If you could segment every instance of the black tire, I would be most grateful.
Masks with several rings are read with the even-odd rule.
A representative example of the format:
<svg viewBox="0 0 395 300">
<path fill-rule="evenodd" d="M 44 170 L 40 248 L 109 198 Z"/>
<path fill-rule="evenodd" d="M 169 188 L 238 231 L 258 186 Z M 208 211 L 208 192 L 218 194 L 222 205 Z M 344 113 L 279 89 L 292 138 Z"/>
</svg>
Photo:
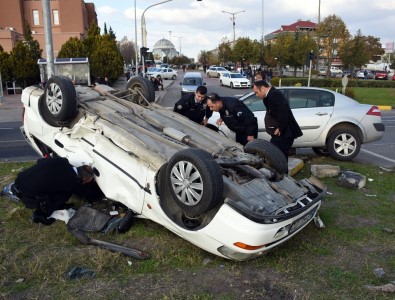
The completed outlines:
<svg viewBox="0 0 395 300">
<path fill-rule="evenodd" d="M 199 215 L 217 206 L 222 201 L 223 185 L 223 179 L 219 167 L 213 158 L 205 151 L 201 149 L 184 149 L 174 154 L 168 164 L 166 172 L 166 177 L 170 183 L 170 190 L 175 201 L 183 210 L 186 213 L 193 216 Z"/>
<path fill-rule="evenodd" d="M 40 110 L 42 114 L 43 119 L 49 124 L 59 122 L 61 123 L 68 122 L 76 116 L 77 112 L 77 104 L 75 87 L 71 81 L 67 76 L 53 76 L 49 78 L 46 84 L 44 92 L 45 97 L 40 101 Z"/>
<path fill-rule="evenodd" d="M 268 168 L 275 173 L 275 180 L 279 180 L 283 178 L 285 174 L 288 174 L 288 164 L 287 160 L 284 155 L 276 146 L 269 142 L 265 140 L 260 139 L 256 139 L 247 143 L 244 147 L 244 151 L 247 153 L 258 154 L 262 160 L 264 166 Z"/>
<path fill-rule="evenodd" d="M 220 86 L 223 86 L 223 83 L 221 79 L 220 82 Z"/>
<path fill-rule="evenodd" d="M 347 161 L 352 159 L 356 157 L 360 151 L 361 145 L 361 141 L 356 131 L 349 127 L 342 127 L 332 132 L 327 141 L 327 148 L 330 156 L 338 160 L 343 161 Z"/>
<path fill-rule="evenodd" d="M 313 152 L 318 155 L 321 156 L 328 156 L 329 154 L 328 149 L 325 147 L 312 147 Z"/>
<path fill-rule="evenodd" d="M 128 90 L 140 91 L 140 92 L 150 103 L 155 101 L 155 91 L 152 83 L 146 78 L 139 76 L 137 76 L 130 78 L 128 82 L 126 88 Z M 135 103 L 146 106 L 147 104 L 145 100 L 139 95 L 135 95 L 137 96 L 132 96 L 128 99 Z"/>
<path fill-rule="evenodd" d="M 174 75 L 172 76 L 172 80 L 174 80 L 178 77 L 175 75 Z"/>
<path fill-rule="evenodd" d="M 233 89 L 234 87 L 233 82 L 230 83 L 230 88 Z"/>
</svg>

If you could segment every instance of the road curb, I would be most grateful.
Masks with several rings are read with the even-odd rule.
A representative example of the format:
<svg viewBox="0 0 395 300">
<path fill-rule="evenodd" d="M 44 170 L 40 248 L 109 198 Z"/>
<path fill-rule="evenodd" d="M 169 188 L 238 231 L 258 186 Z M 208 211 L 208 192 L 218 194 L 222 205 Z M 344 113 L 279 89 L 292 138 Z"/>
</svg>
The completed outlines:
<svg viewBox="0 0 395 300">
<path fill-rule="evenodd" d="M 394 108 L 392 106 L 388 106 L 378 105 L 378 108 L 381 110 L 391 110 Z"/>
<path fill-rule="evenodd" d="M 304 161 L 300 159 L 292 157 L 289 157 L 288 160 L 288 174 L 289 176 L 293 176 L 297 174 L 304 166 Z"/>
</svg>

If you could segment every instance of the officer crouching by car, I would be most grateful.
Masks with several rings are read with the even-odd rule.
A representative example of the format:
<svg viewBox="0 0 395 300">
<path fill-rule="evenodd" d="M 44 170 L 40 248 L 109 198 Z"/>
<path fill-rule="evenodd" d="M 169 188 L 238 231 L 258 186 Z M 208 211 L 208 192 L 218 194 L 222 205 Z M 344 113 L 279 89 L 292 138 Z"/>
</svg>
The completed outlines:
<svg viewBox="0 0 395 300">
<path fill-rule="evenodd" d="M 211 93 L 207 98 L 207 105 L 212 111 L 216 111 L 220 113 L 221 118 L 216 121 L 216 124 L 219 126 L 224 122 L 228 128 L 236 134 L 236 141 L 244 146 L 250 141 L 257 138 L 258 128 L 257 119 L 248 107 L 242 102 L 236 98 L 232 97 L 221 97 L 215 93 Z"/>
<path fill-rule="evenodd" d="M 211 126 L 215 128 L 211 128 L 208 123 L 207 125 L 208 120 L 212 115 L 213 113 L 207 105 L 207 98 L 206 100 L 207 88 L 204 86 L 198 86 L 194 94 L 187 94 L 174 104 L 174 112 L 181 114 L 193 121 L 197 123 L 210 128 L 210 129 L 214 129 L 218 130 L 215 126 Z"/>
</svg>

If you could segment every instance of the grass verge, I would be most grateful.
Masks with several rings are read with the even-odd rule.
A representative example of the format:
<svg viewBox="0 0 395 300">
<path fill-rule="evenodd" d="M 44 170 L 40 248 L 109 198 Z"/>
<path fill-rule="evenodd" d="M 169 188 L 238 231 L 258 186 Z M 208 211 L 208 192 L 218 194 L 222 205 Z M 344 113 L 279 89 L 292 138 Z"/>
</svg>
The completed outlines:
<svg viewBox="0 0 395 300">
<path fill-rule="evenodd" d="M 342 170 L 351 170 L 363 174 L 369 179 L 365 188 L 358 190 L 350 190 L 336 185 L 337 178 L 326 178 L 322 181 L 329 187 L 329 193 L 324 200 L 320 215 L 326 227 L 320 230 L 311 224 L 283 246 L 260 258 L 245 262 L 233 262 L 212 255 L 198 248 L 151 221 L 138 219 L 133 227 L 126 234 L 108 235 L 96 233 L 90 235 L 99 239 L 145 250 L 151 253 L 152 259 L 140 261 L 95 247 L 83 245 L 68 233 L 63 222 L 57 221 L 50 227 L 34 224 L 30 220 L 31 211 L 4 198 L 0 198 L 0 298 L 9 299 L 161 299 L 378 299 L 393 299 L 394 294 L 368 291 L 366 285 L 383 285 L 395 280 L 395 235 L 382 230 L 388 228 L 394 230 L 395 200 L 395 177 L 393 173 L 382 172 L 377 166 L 364 165 L 311 156 L 296 177 L 300 178 L 309 177 L 311 164 L 328 164 L 339 165 Z M 32 164 L 26 163 L 0 163 L 0 187 L 11 181 L 22 168 Z M 76 266 L 95 270 L 96 275 L 93 279 L 85 278 L 74 280 L 65 279 L 64 273 Z M 376 268 L 382 268 L 385 273 L 380 278 L 373 273 Z M 78 198 L 71 201 L 78 203 Z"/>
</svg>

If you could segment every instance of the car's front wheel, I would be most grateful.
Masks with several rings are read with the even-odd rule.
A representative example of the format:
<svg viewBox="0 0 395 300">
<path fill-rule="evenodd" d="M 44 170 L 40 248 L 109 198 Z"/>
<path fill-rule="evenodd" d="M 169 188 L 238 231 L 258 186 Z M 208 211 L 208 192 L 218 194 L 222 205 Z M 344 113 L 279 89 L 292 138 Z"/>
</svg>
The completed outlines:
<svg viewBox="0 0 395 300">
<path fill-rule="evenodd" d="M 357 156 L 360 150 L 361 146 L 361 141 L 355 129 L 347 127 L 341 127 L 331 133 L 327 141 L 327 148 L 330 155 L 334 158 L 338 160 L 345 161 L 350 160 Z"/>
<path fill-rule="evenodd" d="M 233 82 L 230 83 L 230 88 L 233 89 L 234 87 Z"/>
<path fill-rule="evenodd" d="M 172 80 L 175 80 L 176 79 L 176 75 L 173 75 L 172 78 Z"/>
<path fill-rule="evenodd" d="M 45 88 L 44 96 L 39 98 L 39 107 L 41 115 L 47 123 L 53 126 L 64 126 L 64 124 L 68 122 L 76 116 L 77 112 L 77 104 L 75 88 L 71 80 L 68 77 L 59 75 L 50 77 L 47 82 Z"/>
<path fill-rule="evenodd" d="M 184 149 L 174 154 L 167 166 L 167 174 L 166 178 L 170 181 L 171 191 L 173 197 L 178 206 L 182 208 L 184 212 L 190 215 L 199 215 L 213 208 L 219 204 L 222 198 L 223 188 L 223 180 L 219 167 L 213 158 L 205 151 L 201 149 Z"/>
</svg>

